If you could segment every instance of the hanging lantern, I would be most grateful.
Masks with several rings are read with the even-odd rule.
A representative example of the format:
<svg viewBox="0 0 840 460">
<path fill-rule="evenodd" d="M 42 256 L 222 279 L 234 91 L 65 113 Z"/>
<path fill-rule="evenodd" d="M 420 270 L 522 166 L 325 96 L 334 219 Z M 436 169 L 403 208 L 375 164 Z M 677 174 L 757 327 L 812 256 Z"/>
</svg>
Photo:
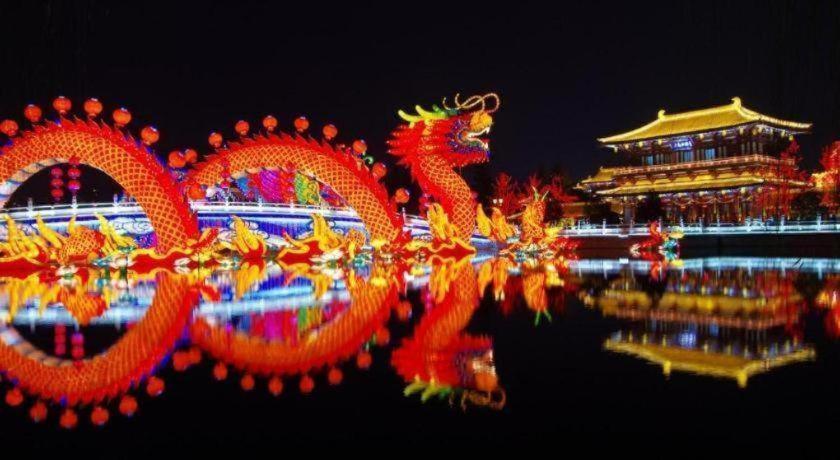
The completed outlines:
<svg viewBox="0 0 840 460">
<path fill-rule="evenodd" d="M 98 426 L 102 426 L 107 423 L 110 417 L 108 410 L 101 406 L 95 406 L 91 413 L 91 421 L 94 425 Z"/>
<path fill-rule="evenodd" d="M 309 126 L 309 122 L 305 116 L 300 116 L 295 120 L 294 125 L 296 130 L 300 133 L 301 133 L 307 130 Z"/>
<path fill-rule="evenodd" d="M 341 370 L 337 368 L 331 368 L 328 373 L 327 377 L 329 384 L 335 386 L 340 384 L 343 378 L 343 374 Z"/>
<path fill-rule="evenodd" d="M 144 144 L 148 146 L 152 145 L 158 141 L 160 136 L 158 131 L 155 127 L 151 126 L 145 126 L 141 131 L 141 139 Z"/>
<path fill-rule="evenodd" d="M 380 163 L 375 163 L 372 168 L 371 171 L 373 175 L 377 180 L 382 178 L 383 177 L 384 177 L 387 172 L 387 168 L 384 164 Z"/>
<path fill-rule="evenodd" d="M 42 112 L 41 108 L 33 104 L 30 104 L 25 107 L 24 111 L 24 115 L 26 119 L 32 123 L 36 123 L 39 122 L 42 116 Z"/>
<path fill-rule="evenodd" d="M 138 406 L 137 399 L 130 395 L 126 395 L 121 398 L 119 405 L 119 410 L 121 414 L 127 417 L 131 417 L 136 413 Z"/>
<path fill-rule="evenodd" d="M 263 120 L 262 123 L 263 127 L 269 132 L 273 132 L 276 128 L 278 125 L 278 121 L 275 117 L 271 115 L 267 115 Z"/>
<path fill-rule="evenodd" d="M 327 124 L 329 125 L 324 126 L 322 130 L 323 135 L 326 140 L 331 140 L 337 136 L 338 130 L 335 125 L 331 124 Z"/>
<path fill-rule="evenodd" d="M 404 204 L 408 202 L 410 198 L 410 192 L 404 188 L 400 188 L 396 190 L 394 197 L 396 203 L 400 204 Z"/>
<path fill-rule="evenodd" d="M 0 122 L 0 132 L 1 132 L 8 137 L 14 137 L 18 132 L 19 127 L 17 122 L 11 119 L 7 119 Z"/>
<path fill-rule="evenodd" d="M 62 414 L 59 421 L 60 426 L 65 429 L 71 429 L 76 427 L 78 423 L 78 417 L 73 409 L 67 408 Z"/>
<path fill-rule="evenodd" d="M 16 407 L 22 404 L 24 397 L 20 389 L 16 388 L 11 388 L 13 389 L 8 390 L 5 397 L 5 402 L 11 407 Z"/>
<path fill-rule="evenodd" d="M 169 153 L 167 162 L 170 168 L 179 169 L 185 167 L 186 161 L 182 153 L 178 151 L 173 151 Z"/>
<path fill-rule="evenodd" d="M 85 101 L 83 106 L 84 110 L 89 118 L 94 118 L 98 116 L 102 112 L 103 108 L 102 103 L 98 99 L 94 98 L 90 98 Z"/>
<path fill-rule="evenodd" d="M 360 156 L 365 154 L 367 150 L 367 146 L 365 141 L 363 140 L 357 140 L 352 143 L 352 148 L 355 153 Z"/>
<path fill-rule="evenodd" d="M 69 112 L 72 107 L 72 102 L 67 98 L 63 96 L 60 96 L 53 100 L 53 108 L 62 116 Z"/>
<path fill-rule="evenodd" d="M 201 200 L 205 198 L 205 192 L 199 184 L 195 183 L 189 186 L 188 193 L 188 197 L 193 200 Z"/>
<path fill-rule="evenodd" d="M 67 173 L 69 178 L 73 179 L 77 179 L 79 178 L 81 174 L 81 170 L 74 166 L 70 168 L 69 168 Z"/>
<path fill-rule="evenodd" d="M 127 125 L 132 119 L 132 115 L 127 109 L 123 108 L 118 108 L 112 113 L 112 117 L 117 127 L 123 127 Z"/>
<path fill-rule="evenodd" d="M 278 396 L 282 393 L 283 389 L 283 383 L 281 377 L 275 376 L 269 380 L 268 385 L 268 389 L 270 393 L 274 396 Z"/>
<path fill-rule="evenodd" d="M 223 140 L 223 139 L 222 135 L 217 132 L 213 132 L 209 135 L 208 140 L 209 144 L 214 148 L 218 148 L 222 146 Z"/>
<path fill-rule="evenodd" d="M 304 394 L 308 394 L 312 392 L 314 388 L 315 384 L 313 378 L 307 375 L 302 376 L 299 385 L 300 392 Z"/>
<path fill-rule="evenodd" d="M 248 122 L 244 120 L 239 120 L 235 125 L 235 131 L 241 136 L 245 136 L 249 133 L 250 126 Z"/>
<path fill-rule="evenodd" d="M 32 421 L 36 423 L 39 423 L 46 419 L 48 412 L 46 404 L 41 401 L 37 401 L 30 409 L 29 414 Z"/>
<path fill-rule="evenodd" d="M 165 388 L 165 384 L 163 380 L 158 377 L 153 376 L 148 379 L 146 389 L 148 396 L 156 397 L 162 394 Z"/>
<path fill-rule="evenodd" d="M 361 351 L 357 356 L 356 362 L 358 368 L 364 370 L 369 369 L 372 363 L 372 357 L 370 353 L 366 351 Z"/>
<path fill-rule="evenodd" d="M 254 389 L 255 383 L 254 377 L 250 374 L 246 374 L 241 378 L 240 383 L 241 388 L 245 391 L 250 391 Z"/>
<path fill-rule="evenodd" d="M 225 380 L 228 375 L 228 370 L 226 365 L 220 362 L 214 366 L 213 371 L 213 375 L 215 380 L 220 381 Z"/>
<path fill-rule="evenodd" d="M 191 164 L 196 162 L 198 158 L 198 154 L 196 150 L 188 148 L 184 150 L 184 154 L 183 155 L 184 159 L 187 164 Z"/>
<path fill-rule="evenodd" d="M 79 190 L 80 190 L 81 186 L 81 185 L 80 181 L 74 179 L 69 181 L 67 186 L 68 190 L 70 190 L 71 194 L 76 195 Z"/>
</svg>

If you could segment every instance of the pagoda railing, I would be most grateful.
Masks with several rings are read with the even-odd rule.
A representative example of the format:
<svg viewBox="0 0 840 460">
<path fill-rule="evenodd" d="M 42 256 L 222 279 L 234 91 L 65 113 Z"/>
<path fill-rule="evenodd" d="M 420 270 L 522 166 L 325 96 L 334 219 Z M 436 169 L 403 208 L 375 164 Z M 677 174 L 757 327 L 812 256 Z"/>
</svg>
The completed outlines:
<svg viewBox="0 0 840 460">
<path fill-rule="evenodd" d="M 840 220 L 825 221 L 819 218 L 815 220 L 789 220 L 766 221 L 754 220 L 741 223 L 727 223 L 723 222 L 708 224 L 697 223 L 680 225 L 664 225 L 666 231 L 680 231 L 687 237 L 695 235 L 723 235 L 798 234 L 831 233 L 840 233 Z M 579 222 L 576 226 L 562 230 L 561 234 L 570 237 L 590 237 L 609 236 L 623 238 L 634 236 L 649 236 L 648 224 L 635 223 L 631 225 L 621 224 L 599 224 Z"/>
<path fill-rule="evenodd" d="M 750 154 L 719 159 L 709 160 L 704 160 L 667 164 L 643 166 L 630 166 L 611 168 L 614 176 L 623 175 L 661 173 L 691 169 L 700 169 L 748 164 L 759 164 L 775 166 L 785 161 L 790 165 L 794 164 L 793 158 L 784 160 L 767 155 L 757 154 Z"/>
</svg>

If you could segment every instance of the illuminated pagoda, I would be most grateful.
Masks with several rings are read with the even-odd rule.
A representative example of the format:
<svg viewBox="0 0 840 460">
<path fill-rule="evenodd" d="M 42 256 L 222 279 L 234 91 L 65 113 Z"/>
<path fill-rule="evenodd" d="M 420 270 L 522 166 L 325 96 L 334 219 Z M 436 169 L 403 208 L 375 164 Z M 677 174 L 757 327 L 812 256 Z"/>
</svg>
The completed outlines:
<svg viewBox="0 0 840 460">
<path fill-rule="evenodd" d="M 642 288 L 632 274 L 626 274 L 612 281 L 607 288 L 595 296 L 586 297 L 586 303 L 598 307 L 604 315 L 618 318 L 625 322 L 625 326 L 610 336 L 603 345 L 606 350 L 636 357 L 661 366 L 666 377 L 674 371 L 735 380 L 740 387 L 746 387 L 749 377 L 784 365 L 813 359 L 816 351 L 799 340 L 800 316 L 805 301 L 793 286 L 794 276 L 775 271 L 762 272 L 750 276 L 745 269 L 718 271 L 669 271 L 664 292 L 660 296 Z"/>
<path fill-rule="evenodd" d="M 790 196 L 808 187 L 807 182 L 798 177 L 795 159 L 781 156 L 794 140 L 794 136 L 809 132 L 812 124 L 783 120 L 758 113 L 743 106 L 740 99 L 736 97 L 727 105 L 673 114 L 660 110 L 655 120 L 637 129 L 598 139 L 603 145 L 625 155 L 629 162 L 627 166 L 602 168 L 594 175 L 580 182 L 578 187 L 602 199 L 623 215 L 626 222 L 633 221 L 638 204 L 652 194 L 658 195 L 662 202 L 664 217 L 668 222 L 742 222 L 747 218 L 765 218 L 780 207 L 780 200 L 789 202 Z"/>
</svg>

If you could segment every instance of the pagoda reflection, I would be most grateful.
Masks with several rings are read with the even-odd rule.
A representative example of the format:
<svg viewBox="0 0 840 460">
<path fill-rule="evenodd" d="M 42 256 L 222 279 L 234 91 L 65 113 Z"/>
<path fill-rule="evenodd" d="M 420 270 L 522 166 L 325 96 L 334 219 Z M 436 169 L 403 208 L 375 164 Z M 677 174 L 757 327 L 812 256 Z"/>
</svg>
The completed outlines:
<svg viewBox="0 0 840 460">
<path fill-rule="evenodd" d="M 666 377 L 675 371 L 735 380 L 740 387 L 746 387 L 750 377 L 778 367 L 815 358 L 814 348 L 802 342 L 802 315 L 805 308 L 805 301 L 794 285 L 797 273 L 793 271 L 775 270 L 756 271 L 737 267 L 711 270 L 702 268 L 670 269 L 660 284 L 644 276 L 638 276 L 629 268 L 624 270 L 598 293 L 583 296 L 584 302 L 599 309 L 604 316 L 618 318 L 624 325 L 604 342 L 605 350 L 637 357 L 661 366 Z"/>
</svg>

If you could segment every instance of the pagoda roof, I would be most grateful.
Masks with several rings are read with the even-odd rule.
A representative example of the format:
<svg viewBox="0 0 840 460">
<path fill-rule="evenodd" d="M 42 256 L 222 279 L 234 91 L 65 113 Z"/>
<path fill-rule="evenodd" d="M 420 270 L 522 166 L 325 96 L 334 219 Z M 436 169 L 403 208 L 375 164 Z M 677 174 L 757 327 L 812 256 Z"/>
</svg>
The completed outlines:
<svg viewBox="0 0 840 460">
<path fill-rule="evenodd" d="M 707 376 L 733 379 L 737 381 L 739 386 L 745 387 L 750 376 L 768 371 L 774 368 L 793 363 L 812 360 L 816 357 L 813 348 L 805 346 L 794 346 L 788 351 L 775 356 L 748 358 L 740 356 L 717 353 L 709 353 L 702 350 L 681 348 L 650 343 L 637 343 L 620 340 L 607 340 L 604 346 L 606 350 L 635 356 L 662 365 L 664 374 L 669 375 L 672 370 Z"/>
<path fill-rule="evenodd" d="M 740 98 L 735 97 L 730 104 L 710 108 L 671 114 L 666 114 L 664 109 L 659 111 L 657 119 L 639 128 L 627 132 L 597 139 L 602 143 L 609 145 L 621 143 L 676 136 L 731 128 L 752 123 L 762 123 L 793 132 L 807 132 L 813 124 L 783 120 L 758 113 L 743 106 Z"/>
</svg>

